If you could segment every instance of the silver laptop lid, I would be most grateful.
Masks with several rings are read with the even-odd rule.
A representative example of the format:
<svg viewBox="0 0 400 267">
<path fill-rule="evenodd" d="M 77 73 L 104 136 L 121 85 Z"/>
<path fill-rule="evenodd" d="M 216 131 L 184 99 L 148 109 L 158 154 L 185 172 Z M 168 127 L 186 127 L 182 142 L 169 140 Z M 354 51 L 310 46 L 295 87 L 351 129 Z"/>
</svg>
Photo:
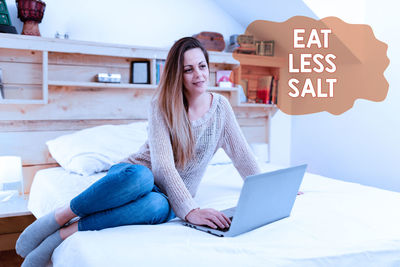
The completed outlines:
<svg viewBox="0 0 400 267">
<path fill-rule="evenodd" d="M 246 178 L 242 189 L 231 227 L 225 236 L 234 236 L 246 232 L 264 225 L 289 216 L 290 214 L 305 172 L 307 165 L 299 165 L 301 166 L 292 167 L 271 172 L 250 176 Z"/>
</svg>

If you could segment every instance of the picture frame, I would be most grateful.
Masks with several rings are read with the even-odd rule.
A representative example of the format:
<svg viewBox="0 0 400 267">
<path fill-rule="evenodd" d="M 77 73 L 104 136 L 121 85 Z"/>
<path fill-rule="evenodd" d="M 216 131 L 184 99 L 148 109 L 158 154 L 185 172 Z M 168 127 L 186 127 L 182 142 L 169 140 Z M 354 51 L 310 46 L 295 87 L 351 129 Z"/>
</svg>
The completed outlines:
<svg viewBox="0 0 400 267">
<path fill-rule="evenodd" d="M 267 56 L 274 56 L 274 41 L 266 41 L 262 42 L 264 43 L 264 55 Z"/>
<path fill-rule="evenodd" d="M 150 62 L 146 61 L 132 61 L 131 64 L 131 83 L 136 84 L 150 84 Z"/>
<path fill-rule="evenodd" d="M 255 42 L 256 48 L 256 54 L 262 56 L 274 56 L 274 42 L 273 40 L 271 41 L 257 41 Z"/>
</svg>

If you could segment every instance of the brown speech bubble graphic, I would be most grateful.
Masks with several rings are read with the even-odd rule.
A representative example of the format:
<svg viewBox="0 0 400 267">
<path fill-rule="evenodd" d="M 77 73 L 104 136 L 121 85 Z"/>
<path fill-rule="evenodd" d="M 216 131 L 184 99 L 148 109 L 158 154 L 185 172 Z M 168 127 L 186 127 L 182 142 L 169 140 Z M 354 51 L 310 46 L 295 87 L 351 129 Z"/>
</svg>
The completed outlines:
<svg viewBox="0 0 400 267">
<path fill-rule="evenodd" d="M 252 65 L 266 66 L 265 62 L 274 59 L 280 62 L 284 62 L 279 69 L 273 68 L 269 71 L 278 82 L 278 100 L 277 106 L 285 113 L 291 115 L 298 115 L 315 113 L 325 111 L 338 116 L 353 107 L 355 100 L 359 98 L 374 101 L 383 101 L 386 97 L 388 90 L 388 83 L 384 76 L 384 72 L 390 63 L 387 54 L 387 44 L 376 39 L 370 26 L 359 24 L 349 24 L 336 17 L 329 17 L 318 20 L 302 16 L 295 16 L 284 22 L 255 21 L 248 26 L 245 35 L 253 35 L 255 40 L 273 40 L 275 44 L 274 51 L 274 57 L 262 56 L 252 56 Z M 246 64 L 240 54 L 234 53 L 233 57 L 239 61 L 241 65 Z"/>
</svg>

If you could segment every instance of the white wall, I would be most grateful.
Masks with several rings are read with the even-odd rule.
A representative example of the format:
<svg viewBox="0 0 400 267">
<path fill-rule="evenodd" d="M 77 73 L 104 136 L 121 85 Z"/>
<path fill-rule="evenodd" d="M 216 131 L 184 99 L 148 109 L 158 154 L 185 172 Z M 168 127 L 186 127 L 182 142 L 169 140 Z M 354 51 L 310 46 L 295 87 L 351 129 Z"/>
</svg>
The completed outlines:
<svg viewBox="0 0 400 267">
<path fill-rule="evenodd" d="M 220 7 L 210 0 L 197 1 L 191 0 L 171 0 L 167 1 L 159 0 L 146 1 L 130 0 L 116 0 L 112 1 L 98 0 L 45 0 L 46 4 L 45 14 L 42 22 L 39 26 L 42 37 L 54 37 L 57 31 L 63 34 L 68 31 L 71 39 L 110 43 L 151 46 L 158 47 L 170 47 L 174 41 L 184 36 L 191 36 L 202 31 L 214 31 L 222 33 L 227 40 L 231 34 L 244 31 L 244 27 L 223 11 Z M 14 0 L 6 0 L 13 23 L 19 34 L 22 30 L 22 24 L 17 17 L 17 11 Z"/>
<path fill-rule="evenodd" d="M 311 9 L 301 0 L 285 0 L 275 1 L 271 0 L 267 1 L 263 0 L 249 0 L 245 1 L 241 0 L 216 0 L 215 2 L 229 14 L 238 20 L 241 24 L 246 26 L 256 20 L 266 20 L 280 22 L 284 21 L 294 16 L 299 15 L 317 18 Z M 291 116 L 287 115 L 280 111 L 278 111 L 272 119 L 271 134 L 271 163 L 287 166 L 291 165 L 291 136 L 292 120 Z"/>
<path fill-rule="evenodd" d="M 353 1 L 353 7 L 348 7 L 348 1 L 310 0 L 304 0 L 319 17 L 336 16 L 350 23 L 365 23 L 371 26 L 377 38 L 389 45 L 388 56 L 391 61 L 389 67 L 385 72 L 385 76 L 389 83 L 389 91 L 386 99 L 382 102 L 373 102 L 365 100 L 357 100 L 353 108 L 343 114 L 338 116 L 322 113 L 300 116 L 293 116 L 291 138 L 292 145 L 291 154 L 291 163 L 295 164 L 305 162 L 309 164 L 309 171 L 331 177 L 360 183 L 397 191 L 400 191 L 400 173 L 399 169 L 400 149 L 400 121 L 399 117 L 400 111 L 400 100 L 399 56 L 400 38 L 398 32 L 398 11 L 395 7 L 395 1 Z"/>
<path fill-rule="evenodd" d="M 325 113 L 300 116 L 288 116 L 279 111 L 272 120 L 271 139 L 272 162 L 285 165 L 309 162 L 309 171 L 340 179 L 355 181 L 400 191 L 399 172 L 396 168 L 399 157 L 400 143 L 397 138 L 400 132 L 399 113 L 399 78 L 395 71 L 399 69 L 399 52 L 393 48 L 399 47 L 399 38 L 396 33 L 397 17 L 394 1 L 385 0 L 378 3 L 368 0 L 366 6 L 364 0 L 347 1 L 317 0 L 294 0 L 274 1 L 252 0 L 247 1 L 231 0 L 215 0 L 192 1 L 177 0 L 167 1 L 155 0 L 146 2 L 122 0 L 109 1 L 48 0 L 44 20 L 40 26 L 42 36 L 53 37 L 57 30 L 61 33 L 68 32 L 71 39 L 113 43 L 164 47 L 172 44 L 174 40 L 206 30 L 221 32 L 227 40 L 231 34 L 244 32 L 247 25 L 257 19 L 283 21 L 295 15 L 314 17 L 337 16 L 349 22 L 370 24 L 379 39 L 389 44 L 389 56 L 391 63 L 385 74 L 390 84 L 389 92 L 386 100 L 380 103 L 358 100 L 353 109 L 339 116 L 335 116 Z M 13 24 L 20 33 L 23 25 L 18 19 L 14 0 L 6 0 Z"/>
<path fill-rule="evenodd" d="M 112 2 L 108 1 L 94 0 L 81 1 L 75 0 L 46 0 L 46 9 L 43 21 L 39 26 L 42 36 L 52 38 L 57 31 L 62 34 L 68 32 L 70 39 L 123 44 L 154 46 L 162 47 L 172 45 L 173 41 L 183 36 L 190 36 L 201 31 L 209 30 L 222 33 L 227 41 L 231 34 L 243 33 L 248 24 L 257 19 L 261 19 L 277 21 L 283 21 L 295 15 L 301 15 L 315 17 L 314 13 L 300 0 L 265 1 L 261 0 L 250 0 L 246 1 L 232 0 L 213 0 L 194 1 L 174 0 L 164 1 L 160 0 L 142 1 L 116 0 Z M 285 165 L 290 165 L 290 149 L 291 117 L 278 111 L 272 120 L 271 143 L 271 154 L 272 162 Z M 14 0 L 6 0 L 13 23 L 19 33 L 22 31 L 22 23 L 17 17 L 17 11 Z"/>
</svg>

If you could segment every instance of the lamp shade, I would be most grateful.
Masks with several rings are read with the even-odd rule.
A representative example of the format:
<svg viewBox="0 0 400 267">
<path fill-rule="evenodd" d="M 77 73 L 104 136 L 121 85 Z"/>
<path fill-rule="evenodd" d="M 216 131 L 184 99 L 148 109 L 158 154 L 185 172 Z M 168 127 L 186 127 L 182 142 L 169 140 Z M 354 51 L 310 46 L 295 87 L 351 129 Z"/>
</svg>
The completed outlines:
<svg viewBox="0 0 400 267">
<path fill-rule="evenodd" d="M 22 179 L 22 166 L 21 157 L 15 156 L 0 156 L 0 184 L 9 183 L 20 182 Z"/>
</svg>

